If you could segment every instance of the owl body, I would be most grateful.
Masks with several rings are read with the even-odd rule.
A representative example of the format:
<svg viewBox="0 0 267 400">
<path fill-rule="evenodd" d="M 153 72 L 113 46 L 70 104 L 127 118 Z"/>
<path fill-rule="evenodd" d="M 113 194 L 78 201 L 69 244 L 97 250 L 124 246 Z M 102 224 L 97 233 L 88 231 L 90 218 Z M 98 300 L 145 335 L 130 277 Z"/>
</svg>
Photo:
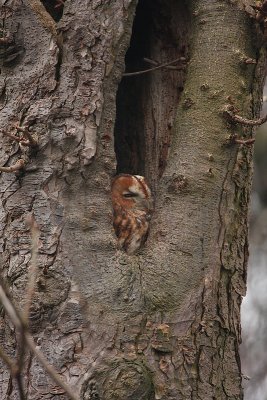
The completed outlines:
<svg viewBox="0 0 267 400">
<path fill-rule="evenodd" d="M 144 177 L 136 175 L 120 174 L 113 179 L 111 190 L 113 209 L 113 225 L 118 241 L 120 248 L 124 250 L 127 254 L 134 254 L 145 242 L 148 236 L 149 224 L 151 217 L 151 213 L 153 209 L 153 199 L 150 190 Z"/>
</svg>

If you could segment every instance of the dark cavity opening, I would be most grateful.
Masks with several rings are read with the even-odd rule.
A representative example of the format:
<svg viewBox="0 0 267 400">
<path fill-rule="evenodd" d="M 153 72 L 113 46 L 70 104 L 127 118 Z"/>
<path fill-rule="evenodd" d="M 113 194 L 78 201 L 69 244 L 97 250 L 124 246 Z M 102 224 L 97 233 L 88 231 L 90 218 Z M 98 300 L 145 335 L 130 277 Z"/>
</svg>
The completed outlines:
<svg viewBox="0 0 267 400">
<path fill-rule="evenodd" d="M 64 4 L 65 0 L 41 0 L 46 10 L 52 17 L 57 23 L 61 18 L 63 14 Z"/>
<path fill-rule="evenodd" d="M 162 174 L 166 166 L 173 124 L 185 77 L 186 62 L 188 58 L 188 49 L 187 42 L 189 21 L 188 14 L 185 10 L 185 2 L 177 0 L 140 0 L 137 7 L 130 45 L 125 57 L 125 73 L 144 70 L 179 59 L 181 60 L 166 67 L 140 75 L 123 77 L 118 88 L 116 102 L 115 141 L 115 149 L 117 160 L 117 173 L 123 173 L 138 174 L 146 176 L 154 188 L 158 179 Z"/>
</svg>

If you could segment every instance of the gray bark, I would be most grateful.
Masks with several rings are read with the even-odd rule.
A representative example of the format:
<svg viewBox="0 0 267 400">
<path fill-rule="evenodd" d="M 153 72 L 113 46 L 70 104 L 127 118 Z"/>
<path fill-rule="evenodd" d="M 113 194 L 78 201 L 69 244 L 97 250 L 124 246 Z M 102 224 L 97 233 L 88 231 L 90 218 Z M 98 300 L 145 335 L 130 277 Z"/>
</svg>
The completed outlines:
<svg viewBox="0 0 267 400">
<path fill-rule="evenodd" d="M 116 94 L 124 69 L 124 57 L 130 41 L 136 1 L 66 1 L 63 15 L 57 24 L 58 35 L 52 17 L 37 2 L 13 0 L 10 4 L 11 16 L 5 17 L 5 29 L 10 30 L 25 51 L 12 63 L 1 68 L 2 105 L 1 112 L 2 129 L 9 132 L 14 122 L 29 126 L 39 139 L 37 151 L 23 154 L 29 161 L 23 174 L 1 174 L 1 240 L 3 256 L 2 275 L 8 283 L 14 299 L 22 309 L 30 255 L 31 237 L 25 222 L 27 213 L 33 213 L 41 232 L 39 247 L 38 276 L 30 317 L 30 328 L 38 345 L 65 380 L 85 399 L 242 399 L 241 376 L 238 348 L 240 340 L 240 301 L 244 294 L 247 257 L 247 216 L 251 171 L 251 147 L 235 145 L 227 146 L 229 134 L 237 133 L 242 137 L 244 129 L 227 123 L 222 114 L 223 107 L 231 101 L 245 117 L 258 116 L 263 78 L 263 55 L 259 57 L 253 22 L 246 11 L 236 3 L 221 1 L 158 1 L 146 3 L 152 20 L 147 41 L 147 57 L 163 62 L 183 56 L 189 58 L 187 71 L 160 70 L 135 81 L 140 95 L 129 101 L 129 129 L 136 130 L 135 141 L 142 149 L 129 148 L 135 161 L 127 162 L 122 142 L 117 162 L 123 172 L 145 174 L 154 189 L 156 204 L 148 242 L 138 255 L 129 256 L 117 250 L 111 221 L 110 180 L 116 171 L 113 133 L 115 121 Z M 33 357 L 26 354 L 24 384 L 28 399 L 66 398 Z M 1 343 L 13 358 L 18 352 L 16 332 L 4 313 L 1 319 Z M 3 136 L 1 148 L 1 165 L 11 165 L 22 156 L 18 144 Z M 2 363 L 1 398 L 19 399 L 17 389 L 6 366 Z M 119 125 L 117 132 L 117 149 L 126 134 Z M 120 103 L 116 115 L 122 125 L 126 120 L 117 113 L 128 113 Z M 255 59 L 257 64 L 245 64 L 247 58 Z"/>
</svg>

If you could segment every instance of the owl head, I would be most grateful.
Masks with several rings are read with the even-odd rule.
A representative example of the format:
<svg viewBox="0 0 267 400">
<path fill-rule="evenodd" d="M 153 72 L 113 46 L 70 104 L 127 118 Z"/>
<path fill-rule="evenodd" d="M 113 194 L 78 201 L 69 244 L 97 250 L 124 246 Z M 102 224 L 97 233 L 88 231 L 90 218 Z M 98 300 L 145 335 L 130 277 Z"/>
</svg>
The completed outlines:
<svg viewBox="0 0 267 400">
<path fill-rule="evenodd" d="M 143 176 L 125 174 L 121 174 L 116 176 L 113 180 L 111 188 L 113 206 L 118 204 L 126 210 L 135 209 L 146 211 L 153 211 L 153 200 L 151 192 L 145 179 Z"/>
</svg>

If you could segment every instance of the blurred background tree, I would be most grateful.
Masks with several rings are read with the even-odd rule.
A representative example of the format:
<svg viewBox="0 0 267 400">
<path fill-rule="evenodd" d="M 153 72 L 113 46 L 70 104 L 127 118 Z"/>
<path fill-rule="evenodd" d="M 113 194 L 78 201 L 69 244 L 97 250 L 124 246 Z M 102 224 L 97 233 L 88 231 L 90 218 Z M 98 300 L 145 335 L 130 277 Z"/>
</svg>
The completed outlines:
<svg viewBox="0 0 267 400">
<path fill-rule="evenodd" d="M 253 190 L 251 198 L 250 227 L 250 253 L 248 269 L 247 294 L 243 301 L 241 310 L 242 328 L 242 335 L 243 341 L 241 348 L 242 366 L 244 377 L 245 400 L 263 400 L 267 399 L 267 360 L 266 356 L 267 340 L 267 235 L 267 123 L 258 129 L 255 144 Z M 264 94 L 264 100 L 262 114 L 267 114 L 267 85 L 265 85 Z"/>
</svg>

